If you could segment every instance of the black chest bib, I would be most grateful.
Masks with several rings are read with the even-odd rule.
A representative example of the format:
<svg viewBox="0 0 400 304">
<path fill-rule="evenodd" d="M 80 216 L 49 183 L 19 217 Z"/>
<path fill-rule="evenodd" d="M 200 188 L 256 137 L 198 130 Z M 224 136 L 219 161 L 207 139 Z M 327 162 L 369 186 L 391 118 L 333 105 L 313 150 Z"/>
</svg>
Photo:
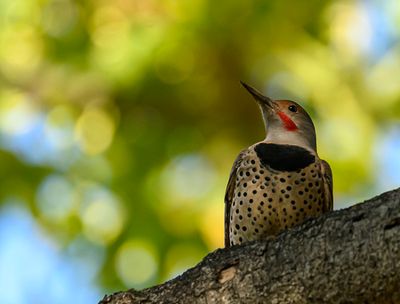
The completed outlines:
<svg viewBox="0 0 400 304">
<path fill-rule="evenodd" d="M 260 160 L 262 165 L 267 166 L 275 170 L 282 171 L 296 171 L 302 169 L 306 167 L 315 161 L 315 156 L 305 149 L 297 146 L 289 145 L 284 145 L 261 143 L 254 147 L 256 152 Z"/>
</svg>

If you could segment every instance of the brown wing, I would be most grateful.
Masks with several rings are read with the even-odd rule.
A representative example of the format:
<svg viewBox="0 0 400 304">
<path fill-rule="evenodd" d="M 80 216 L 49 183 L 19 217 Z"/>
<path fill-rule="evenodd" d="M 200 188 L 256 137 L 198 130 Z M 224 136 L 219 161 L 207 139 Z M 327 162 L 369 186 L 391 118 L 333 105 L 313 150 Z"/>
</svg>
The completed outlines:
<svg viewBox="0 0 400 304">
<path fill-rule="evenodd" d="M 236 183 L 236 176 L 238 167 L 239 167 L 244 155 L 246 151 L 247 150 L 242 150 L 234 162 L 231 171 L 226 189 L 225 196 L 225 217 L 224 221 L 225 239 L 225 247 L 230 247 L 229 233 L 230 217 L 230 210 L 234 194 L 235 187 Z"/>
<path fill-rule="evenodd" d="M 324 182 L 325 205 L 325 211 L 328 211 L 333 210 L 333 181 L 331 168 L 327 162 L 323 160 L 321 160 L 322 177 Z"/>
</svg>

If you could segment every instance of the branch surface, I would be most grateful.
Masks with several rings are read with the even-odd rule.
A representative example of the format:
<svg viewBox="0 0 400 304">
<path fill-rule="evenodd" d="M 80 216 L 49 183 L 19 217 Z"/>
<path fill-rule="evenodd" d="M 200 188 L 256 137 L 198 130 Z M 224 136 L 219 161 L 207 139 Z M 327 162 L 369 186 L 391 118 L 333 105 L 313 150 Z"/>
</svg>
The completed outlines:
<svg viewBox="0 0 400 304">
<path fill-rule="evenodd" d="M 225 249 L 219 249 L 205 257 L 204 260 L 178 277 L 160 285 L 139 291 L 133 289 L 104 297 L 100 304 L 167 303 L 300 303 L 400 303 L 400 188 L 345 209 L 328 213 L 316 219 L 312 219 L 269 240 L 253 242 Z"/>
</svg>

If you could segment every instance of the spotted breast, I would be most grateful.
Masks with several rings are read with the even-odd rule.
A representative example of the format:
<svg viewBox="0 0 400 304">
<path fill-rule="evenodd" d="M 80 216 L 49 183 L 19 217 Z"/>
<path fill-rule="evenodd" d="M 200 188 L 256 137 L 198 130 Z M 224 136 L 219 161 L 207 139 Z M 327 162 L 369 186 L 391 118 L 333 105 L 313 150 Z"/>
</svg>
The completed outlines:
<svg viewBox="0 0 400 304">
<path fill-rule="evenodd" d="M 324 161 L 319 159 L 316 155 L 301 147 L 296 146 L 275 144 L 262 142 L 252 146 L 242 152 L 237 159 L 232 170 L 225 198 L 227 205 L 225 216 L 226 246 L 236 245 L 246 241 L 261 239 L 301 223 L 307 218 L 317 216 L 332 209 L 332 199 L 328 199 L 331 193 L 327 193 L 326 187 L 327 179 L 330 175 Z"/>
</svg>

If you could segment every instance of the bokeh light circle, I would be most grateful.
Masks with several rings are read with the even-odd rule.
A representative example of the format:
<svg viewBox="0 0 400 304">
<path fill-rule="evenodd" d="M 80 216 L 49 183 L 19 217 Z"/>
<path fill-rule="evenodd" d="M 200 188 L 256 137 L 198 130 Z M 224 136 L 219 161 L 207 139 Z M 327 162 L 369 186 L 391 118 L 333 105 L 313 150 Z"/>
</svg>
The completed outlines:
<svg viewBox="0 0 400 304">
<path fill-rule="evenodd" d="M 79 118 L 76 124 L 76 134 L 79 142 L 84 152 L 91 155 L 100 153 L 107 149 L 111 143 L 113 138 L 115 128 L 114 123 L 111 119 L 106 112 L 99 108 L 87 108 L 82 114 Z"/>
<path fill-rule="evenodd" d="M 124 217 L 122 207 L 120 201 L 106 188 L 95 185 L 96 186 L 89 186 L 88 189 L 84 190 L 82 206 L 80 211 L 84 234 L 93 242 L 104 245 L 111 242 L 121 233 L 124 222 Z"/>
<path fill-rule="evenodd" d="M 48 219 L 54 221 L 59 221 L 66 218 L 73 210 L 75 206 L 76 198 L 76 193 L 74 188 L 71 182 L 64 177 L 60 175 L 51 175 L 46 177 L 39 187 L 36 198 L 38 208 L 43 216 Z"/>
<path fill-rule="evenodd" d="M 122 245 L 118 250 L 115 257 L 115 265 L 116 271 L 119 277 L 124 283 L 126 286 L 133 287 L 142 287 L 149 283 L 156 275 L 158 268 L 158 259 L 155 248 L 149 242 L 142 240 L 129 240 Z"/>
</svg>

